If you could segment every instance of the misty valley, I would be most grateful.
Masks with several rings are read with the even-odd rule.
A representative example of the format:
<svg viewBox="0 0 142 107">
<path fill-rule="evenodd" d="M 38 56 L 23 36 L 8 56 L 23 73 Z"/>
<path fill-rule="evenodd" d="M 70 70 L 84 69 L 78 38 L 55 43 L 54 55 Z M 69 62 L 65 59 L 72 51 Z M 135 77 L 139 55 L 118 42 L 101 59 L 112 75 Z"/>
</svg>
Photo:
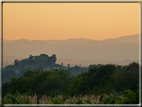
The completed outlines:
<svg viewBox="0 0 142 107">
<path fill-rule="evenodd" d="M 46 54 L 41 54 L 36 56 L 31 55 L 27 58 L 21 59 L 22 60 L 16 59 L 14 60 L 14 64 L 8 65 L 3 67 L 3 71 L 2 75 L 3 79 L 2 90 L 2 100 L 3 104 L 139 104 L 139 68 L 140 67 L 138 62 L 132 62 L 127 65 L 107 64 L 90 64 L 87 68 L 80 65 L 71 66 L 70 63 L 66 64 L 62 63 L 57 65 L 57 57 L 55 53 L 50 56 Z"/>
<path fill-rule="evenodd" d="M 133 61 L 138 62 L 139 58 L 139 34 L 136 35 L 124 36 L 118 38 L 112 39 L 107 39 L 100 41 L 91 39 L 81 38 L 72 38 L 65 40 L 31 40 L 25 39 L 13 40 L 9 40 L 3 39 L 3 65 L 6 66 L 15 63 L 13 63 L 15 59 L 22 59 L 27 58 L 30 54 L 35 55 L 33 56 L 39 55 L 42 53 L 46 53 L 49 55 L 51 55 L 55 53 L 58 57 L 57 63 L 64 63 L 65 66 L 69 63 L 74 66 L 77 65 L 81 64 L 81 66 L 87 67 L 91 64 L 99 64 L 99 63 L 103 64 L 114 63 L 112 64 L 127 65 Z"/>
</svg>

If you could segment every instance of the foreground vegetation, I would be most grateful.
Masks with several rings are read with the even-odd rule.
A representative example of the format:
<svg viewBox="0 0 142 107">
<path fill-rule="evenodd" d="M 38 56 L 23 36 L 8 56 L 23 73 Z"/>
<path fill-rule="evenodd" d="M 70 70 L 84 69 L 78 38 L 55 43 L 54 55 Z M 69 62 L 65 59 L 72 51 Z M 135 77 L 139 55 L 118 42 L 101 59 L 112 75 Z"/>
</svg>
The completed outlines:
<svg viewBox="0 0 142 107">
<path fill-rule="evenodd" d="M 83 95 L 85 96 L 81 95 L 77 96 L 75 95 L 71 97 L 72 96 L 67 96 L 59 95 L 55 97 L 51 98 L 50 96 L 46 97 L 46 95 L 42 96 L 41 101 L 40 99 L 40 104 L 132 104 L 130 103 L 134 104 L 138 104 L 139 102 L 139 96 L 138 98 L 139 92 L 137 91 L 138 92 L 134 92 L 130 90 L 126 90 L 124 95 L 112 94 L 108 96 L 109 95 L 103 94 L 99 96 L 91 95 Z M 37 98 L 36 93 L 33 97 L 24 95 L 19 95 L 21 94 L 17 92 L 17 94 L 11 95 L 12 94 L 7 94 L 3 99 L 3 104 L 36 104 L 37 102 Z"/>
<path fill-rule="evenodd" d="M 42 96 L 40 103 L 57 104 L 111 104 L 138 104 L 139 102 L 139 64 L 135 62 L 133 62 L 126 66 L 114 65 L 115 64 L 100 65 L 98 66 L 94 65 L 90 65 L 89 70 L 80 74 L 76 76 L 71 76 L 70 71 L 71 70 L 64 69 L 58 70 L 60 69 L 54 69 L 53 71 L 43 70 L 36 68 L 33 70 L 28 70 L 24 72 L 22 76 L 18 77 L 12 77 L 10 81 L 6 82 L 3 83 L 3 103 L 5 104 L 10 103 L 14 104 L 18 103 L 23 104 L 27 104 L 36 103 L 34 99 L 35 97 L 36 99 L 35 92 L 37 96 L 38 95 Z"/>
</svg>

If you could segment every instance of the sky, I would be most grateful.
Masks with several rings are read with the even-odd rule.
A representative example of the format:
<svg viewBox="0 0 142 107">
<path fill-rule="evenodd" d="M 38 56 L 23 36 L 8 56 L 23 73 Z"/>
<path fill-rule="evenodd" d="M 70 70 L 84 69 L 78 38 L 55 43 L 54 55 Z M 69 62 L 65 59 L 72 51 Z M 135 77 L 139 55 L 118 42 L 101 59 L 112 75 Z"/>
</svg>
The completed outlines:
<svg viewBox="0 0 142 107">
<path fill-rule="evenodd" d="M 3 3 L 3 37 L 4 39 L 13 40 L 24 38 L 32 40 L 57 40 L 73 38 L 84 38 L 97 40 L 101 40 L 111 38 L 115 38 L 123 36 L 139 34 L 139 12 L 140 4 L 138 3 Z"/>
</svg>

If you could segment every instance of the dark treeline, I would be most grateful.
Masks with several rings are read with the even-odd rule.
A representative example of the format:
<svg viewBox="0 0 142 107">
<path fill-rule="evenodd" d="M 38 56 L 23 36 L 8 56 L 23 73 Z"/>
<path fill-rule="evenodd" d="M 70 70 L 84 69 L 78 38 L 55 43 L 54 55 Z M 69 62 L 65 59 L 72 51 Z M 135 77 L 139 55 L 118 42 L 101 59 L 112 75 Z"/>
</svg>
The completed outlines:
<svg viewBox="0 0 142 107">
<path fill-rule="evenodd" d="M 6 66 L 3 70 L 3 82 L 10 81 L 10 78 L 13 76 L 19 77 L 23 75 L 25 71 L 30 70 L 34 70 L 36 68 L 43 70 L 47 70 L 47 69 L 52 71 L 54 69 L 69 69 L 71 73 L 71 75 L 75 76 L 76 75 L 81 74 L 79 73 L 86 72 L 88 69 L 88 67 L 84 67 L 78 66 L 77 65 L 72 67 L 71 68 L 69 63 L 66 68 L 65 65 L 64 67 L 62 62 L 62 65 L 58 64 L 56 64 L 56 59 L 57 61 L 56 55 L 54 54 L 51 56 L 49 56 L 45 54 L 41 54 L 38 56 L 33 56 L 31 55 L 27 58 L 21 60 L 17 60 L 17 58 L 14 62 L 14 65 L 10 65 Z"/>
<path fill-rule="evenodd" d="M 6 66 L 3 70 L 3 81 L 9 81 L 11 76 L 15 76 L 19 77 L 19 76 L 23 75 L 24 72 L 29 69 L 32 70 L 34 70 L 35 67 L 39 69 L 43 69 L 48 67 L 57 66 L 55 63 L 57 58 L 56 59 L 56 55 L 54 54 L 51 56 L 49 56 L 45 54 L 41 54 L 38 56 L 33 56 L 31 55 L 27 58 L 21 60 L 17 60 L 17 58 L 14 62 L 14 65 L 10 65 Z"/>
<path fill-rule="evenodd" d="M 54 54 L 51 56 L 49 56 L 45 54 L 41 54 L 38 56 L 34 56 L 30 55 L 29 58 L 24 59 L 20 61 L 16 59 L 14 62 L 14 67 L 17 69 L 22 68 L 20 67 L 30 65 L 38 67 L 39 69 L 43 69 L 42 68 L 50 65 L 50 66 L 54 64 L 55 64 L 56 60 L 56 55 Z M 40 65 L 39 63 L 40 61 Z"/>
<path fill-rule="evenodd" d="M 12 77 L 10 81 L 8 82 L 3 83 L 3 92 L 2 90 L 3 96 L 4 96 L 9 93 L 14 94 L 18 91 L 19 93 L 23 94 L 25 93 L 32 96 L 36 93 L 38 95 L 43 95 L 50 96 L 54 97 L 58 95 L 70 96 L 79 95 L 92 95 L 90 94 L 97 95 L 106 94 L 108 95 L 116 93 L 121 95 L 122 93 L 123 95 L 125 90 L 130 90 L 134 92 L 134 93 L 138 92 L 139 88 L 139 64 L 135 62 L 133 62 L 126 66 L 115 65 L 113 64 L 101 65 L 95 66 L 97 65 L 90 65 L 88 71 L 75 76 L 71 76 L 70 71 L 70 70 L 61 69 L 63 70 L 56 69 L 52 70 L 54 71 L 46 70 L 41 70 L 37 68 L 32 70 L 27 70 L 27 71 L 23 73 L 23 75 L 17 78 L 16 77 Z M 138 95 L 136 99 L 137 103 L 139 102 L 138 97 L 139 99 Z M 132 102 L 127 102 L 130 103 L 134 103 Z"/>
</svg>

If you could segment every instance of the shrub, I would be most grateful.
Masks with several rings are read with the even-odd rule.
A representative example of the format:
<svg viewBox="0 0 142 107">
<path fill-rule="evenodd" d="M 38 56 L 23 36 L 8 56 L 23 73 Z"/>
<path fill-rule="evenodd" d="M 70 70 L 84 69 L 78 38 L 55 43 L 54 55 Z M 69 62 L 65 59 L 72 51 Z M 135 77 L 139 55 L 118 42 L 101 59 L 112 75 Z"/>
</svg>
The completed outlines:
<svg viewBox="0 0 142 107">
<path fill-rule="evenodd" d="M 131 90 L 125 90 L 124 93 L 123 97 L 124 97 L 123 103 L 126 104 L 138 104 L 139 102 L 139 90 L 138 90 L 135 92 Z"/>
<path fill-rule="evenodd" d="M 112 93 L 111 95 L 103 97 L 102 102 L 100 103 L 105 104 L 122 104 L 122 98 L 119 96 L 114 96 Z"/>
<path fill-rule="evenodd" d="M 80 98 L 76 103 L 77 104 L 83 104 L 83 102 Z"/>
<path fill-rule="evenodd" d="M 13 95 L 9 93 L 7 95 L 6 93 L 6 97 L 5 95 L 3 99 L 3 104 L 30 104 L 30 100 L 27 96 L 26 98 L 26 95 L 22 95 L 18 92 L 15 92 L 17 93 Z"/>
<path fill-rule="evenodd" d="M 63 100 L 62 102 L 61 98 L 52 98 L 51 100 L 52 104 L 63 104 Z"/>
<path fill-rule="evenodd" d="M 86 100 L 83 100 L 88 104 L 92 104 L 90 101 Z"/>
<path fill-rule="evenodd" d="M 74 102 L 70 101 L 69 104 L 76 104 Z"/>
</svg>

